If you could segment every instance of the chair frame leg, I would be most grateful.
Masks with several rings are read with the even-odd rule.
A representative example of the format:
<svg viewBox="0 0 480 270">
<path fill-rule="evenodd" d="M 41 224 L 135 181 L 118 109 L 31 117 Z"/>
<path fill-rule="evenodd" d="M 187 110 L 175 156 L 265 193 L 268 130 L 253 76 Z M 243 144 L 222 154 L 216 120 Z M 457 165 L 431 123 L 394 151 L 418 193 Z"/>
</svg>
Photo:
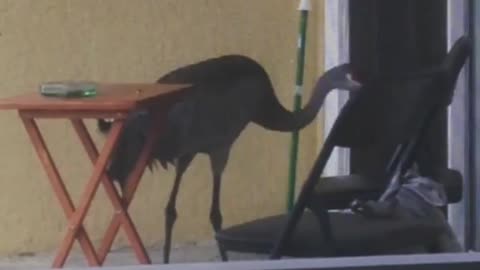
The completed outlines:
<svg viewBox="0 0 480 270">
<path fill-rule="evenodd" d="M 303 213 L 308 203 L 310 197 L 316 184 L 317 184 L 332 151 L 334 147 L 329 136 L 325 142 L 324 146 L 321 153 L 315 162 L 311 171 L 301 190 L 298 198 L 293 208 L 290 212 L 286 223 L 279 238 L 278 238 L 270 255 L 270 259 L 277 259 L 281 258 L 283 250 L 290 240 Z M 323 228 L 325 233 L 331 233 L 330 225 L 328 221 L 328 228 Z M 333 239 L 333 235 L 330 235 L 329 239 Z"/>
</svg>

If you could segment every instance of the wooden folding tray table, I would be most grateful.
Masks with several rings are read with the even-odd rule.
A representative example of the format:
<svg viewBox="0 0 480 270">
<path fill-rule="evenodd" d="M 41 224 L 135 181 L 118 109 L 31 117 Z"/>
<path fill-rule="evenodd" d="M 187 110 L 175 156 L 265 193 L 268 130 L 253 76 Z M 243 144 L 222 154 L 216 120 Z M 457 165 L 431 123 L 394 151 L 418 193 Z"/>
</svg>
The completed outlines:
<svg viewBox="0 0 480 270">
<path fill-rule="evenodd" d="M 58 250 L 53 263 L 54 269 L 63 267 L 76 238 L 86 257 L 89 266 L 101 266 L 110 250 L 121 225 L 122 226 L 139 262 L 143 264 L 151 264 L 150 259 L 131 218 L 127 211 L 148 162 L 151 151 L 156 140 L 161 133 L 168 109 L 177 101 L 181 99 L 188 85 L 158 84 L 99 84 L 96 97 L 68 98 L 46 97 L 40 95 L 38 91 L 10 98 L 0 99 L 0 110 L 17 110 L 66 216 L 68 220 L 68 226 L 66 234 Z M 35 120 L 37 118 L 61 118 L 68 119 L 72 124 L 94 167 L 93 172 L 83 191 L 77 208 L 75 207 L 48 149 Z M 117 144 L 125 124 L 125 120 L 128 114 L 139 109 L 147 109 L 154 114 L 154 124 L 150 129 L 136 166 L 129 176 L 126 189 L 122 197 L 119 194 L 105 172 L 106 167 Z M 115 210 L 114 216 L 105 234 L 98 254 L 82 224 L 100 183 L 102 183 Z M 103 148 L 99 153 L 83 121 L 88 118 L 112 118 L 114 121 Z"/>
</svg>

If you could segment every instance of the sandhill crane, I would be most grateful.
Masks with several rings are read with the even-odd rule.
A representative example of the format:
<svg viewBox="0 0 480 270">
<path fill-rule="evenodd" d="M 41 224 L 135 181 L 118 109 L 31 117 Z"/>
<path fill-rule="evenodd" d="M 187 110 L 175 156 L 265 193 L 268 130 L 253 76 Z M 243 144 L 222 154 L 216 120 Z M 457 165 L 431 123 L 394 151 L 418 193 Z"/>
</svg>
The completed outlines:
<svg viewBox="0 0 480 270">
<path fill-rule="evenodd" d="M 193 85 L 184 99 L 173 106 L 169 112 L 166 131 L 159 140 L 153 154 L 152 159 L 160 162 L 165 169 L 169 163 L 175 166 L 176 174 L 173 186 L 165 211 L 166 218 L 165 225 L 164 262 L 169 263 L 170 250 L 173 226 L 177 216 L 175 204 L 182 176 L 196 154 L 203 153 L 209 155 L 213 177 L 213 189 L 210 212 L 210 221 L 215 233 L 223 226 L 219 197 L 221 185 L 221 177 L 228 160 L 230 148 L 247 124 L 252 122 L 272 131 L 289 132 L 299 130 L 311 123 L 316 116 L 328 92 L 333 89 L 352 91 L 359 89 L 361 85 L 349 77 L 350 69 L 349 64 L 339 65 L 325 72 L 317 81 L 308 104 L 298 112 L 291 112 L 284 108 L 276 97 L 271 81 L 267 73 L 259 63 L 247 57 L 239 55 L 225 55 L 185 66 L 172 71 L 158 79 L 157 83 L 187 83 Z M 148 111 L 131 114 L 119 143 L 119 149 L 114 155 L 107 171 L 108 175 L 122 186 L 134 164 L 142 146 L 146 129 L 150 123 Z M 99 128 L 104 134 L 109 130 L 109 123 L 101 118 L 98 123 Z M 219 246 L 222 259 L 226 260 L 226 255 Z"/>
</svg>

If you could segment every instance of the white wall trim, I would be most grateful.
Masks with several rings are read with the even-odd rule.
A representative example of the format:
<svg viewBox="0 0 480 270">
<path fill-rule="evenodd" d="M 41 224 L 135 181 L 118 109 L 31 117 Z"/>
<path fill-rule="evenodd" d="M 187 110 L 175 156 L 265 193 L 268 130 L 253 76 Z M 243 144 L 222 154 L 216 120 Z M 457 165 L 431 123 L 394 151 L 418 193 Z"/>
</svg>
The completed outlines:
<svg viewBox="0 0 480 270">
<path fill-rule="evenodd" d="M 326 70 L 334 66 L 349 61 L 349 31 L 348 0 L 325 0 L 324 16 L 325 20 L 325 37 L 324 66 Z M 324 107 L 323 132 L 320 133 L 323 134 L 322 142 L 326 138 L 340 110 L 348 98 L 348 93 L 334 90 L 330 93 L 325 100 Z M 324 175 L 332 175 L 347 174 L 349 171 L 349 153 L 348 149 L 342 149 L 336 148 L 332 154 L 328 162 L 324 171 Z"/>
<path fill-rule="evenodd" d="M 467 158 L 468 141 L 467 137 L 468 123 L 468 78 L 467 74 L 468 67 L 464 67 L 458 78 L 457 84 L 453 101 L 448 110 L 448 120 L 447 124 L 448 128 L 448 166 L 461 172 L 464 179 L 464 191 L 468 189 L 469 172 L 468 165 L 469 161 Z M 468 33 L 468 0 L 447 0 L 447 47 L 449 51 L 455 41 L 461 36 Z M 470 197 L 468 192 L 464 192 L 462 201 L 458 203 L 449 206 L 449 221 L 453 228 L 460 242 L 464 245 L 469 234 L 468 224 L 472 224 L 469 220 L 469 205 Z"/>
</svg>

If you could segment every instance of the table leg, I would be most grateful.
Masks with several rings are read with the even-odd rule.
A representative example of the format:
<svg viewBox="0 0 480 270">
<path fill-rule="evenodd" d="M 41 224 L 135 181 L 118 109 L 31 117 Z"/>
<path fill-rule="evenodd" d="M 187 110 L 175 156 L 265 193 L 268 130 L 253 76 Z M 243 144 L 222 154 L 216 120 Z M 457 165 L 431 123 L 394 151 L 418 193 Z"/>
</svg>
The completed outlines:
<svg viewBox="0 0 480 270">
<path fill-rule="evenodd" d="M 156 116 L 153 122 L 154 124 L 148 134 L 146 140 L 145 144 L 140 154 L 136 165 L 130 174 L 127 180 L 127 186 L 123 195 L 123 199 L 124 209 L 127 210 L 132 201 L 138 185 L 150 159 L 151 153 L 163 127 L 164 114 L 160 112 Z M 110 250 L 116 235 L 118 234 L 118 231 L 121 224 L 121 218 L 119 215 L 115 215 L 112 220 L 106 232 L 99 251 L 99 260 L 104 261 Z"/>
<path fill-rule="evenodd" d="M 65 214 L 68 219 L 72 218 L 76 210 L 61 177 L 47 148 L 46 144 L 34 119 L 21 116 L 23 122 L 27 132 L 40 160 L 45 170 L 56 195 L 58 198 Z M 83 226 L 79 225 L 77 235 L 81 247 L 86 256 L 87 260 L 89 266 L 99 266 L 100 264 L 94 247 Z M 65 256 L 55 262 L 53 266 L 58 267 L 63 266 L 67 257 Z"/>
<path fill-rule="evenodd" d="M 117 143 L 124 126 L 124 120 L 116 120 L 113 124 L 112 129 L 94 167 L 93 173 L 89 180 L 83 193 L 80 199 L 79 206 L 77 210 L 69 220 L 69 229 L 66 234 L 55 259 L 55 262 L 60 262 L 67 256 L 70 251 L 79 227 L 82 223 L 85 217 L 100 183 L 106 167 L 107 163 L 110 158 Z"/>
<path fill-rule="evenodd" d="M 118 216 L 121 224 L 122 225 L 129 240 L 136 254 L 138 261 L 143 264 L 151 264 L 151 261 L 132 220 L 127 211 L 122 204 L 121 198 L 118 193 L 113 184 L 113 183 L 105 173 L 102 178 L 102 182 L 106 190 L 108 196 L 114 207 L 116 216 Z M 98 151 L 82 120 L 78 119 L 72 119 L 71 121 L 92 163 L 95 164 L 98 157 Z M 105 258 L 102 255 L 101 264 Z"/>
</svg>

